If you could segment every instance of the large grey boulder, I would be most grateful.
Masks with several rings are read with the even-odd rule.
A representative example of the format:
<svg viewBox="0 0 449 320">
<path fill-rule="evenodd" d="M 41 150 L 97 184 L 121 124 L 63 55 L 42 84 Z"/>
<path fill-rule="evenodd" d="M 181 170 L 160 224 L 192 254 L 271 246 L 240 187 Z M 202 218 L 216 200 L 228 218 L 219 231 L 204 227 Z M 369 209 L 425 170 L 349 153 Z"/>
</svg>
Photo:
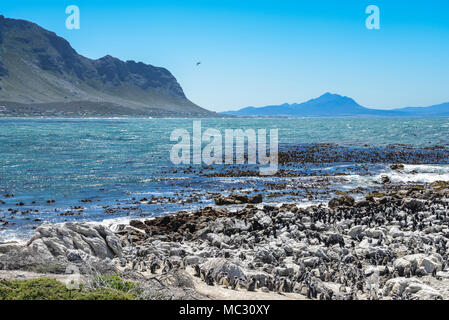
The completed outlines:
<svg viewBox="0 0 449 320">
<path fill-rule="evenodd" d="M 272 263 L 276 261 L 276 259 L 270 251 L 270 250 L 263 248 L 262 248 L 257 251 L 255 256 L 256 260 L 260 261 L 263 263 L 271 264 Z"/>
<path fill-rule="evenodd" d="M 273 223 L 273 222 L 269 215 L 265 213 L 266 212 L 260 210 L 259 212 L 258 210 L 252 219 L 252 221 L 255 221 L 263 227 L 266 228 L 266 227 L 270 227 Z"/>
<path fill-rule="evenodd" d="M 211 272 L 211 273 L 214 278 L 222 272 L 227 273 L 232 280 L 235 276 L 240 279 L 245 279 L 246 277 L 241 267 L 233 263 L 226 259 L 222 258 L 211 258 L 201 266 L 201 269 L 205 271 L 205 273 Z"/>
<path fill-rule="evenodd" d="M 409 297 L 416 298 L 422 300 L 428 300 L 441 299 L 442 297 L 439 291 L 425 284 L 421 281 L 415 278 L 408 278 L 398 277 L 389 280 L 386 282 L 384 288 L 383 288 L 385 296 L 391 295 L 395 295 L 403 297 Z"/>
<path fill-rule="evenodd" d="M 358 239 L 358 238 L 362 233 L 366 227 L 363 225 L 356 225 L 351 228 L 348 233 L 349 236 L 354 239 Z"/>
<path fill-rule="evenodd" d="M 410 268 L 413 262 L 417 267 L 417 272 L 423 274 L 433 274 L 434 270 L 438 271 L 442 270 L 443 258 L 438 253 L 434 253 L 429 255 L 423 254 L 417 254 L 407 255 L 399 258 L 395 260 L 393 264 L 395 268 Z"/>
<path fill-rule="evenodd" d="M 201 264 L 204 260 L 205 259 L 199 256 L 193 255 L 189 255 L 184 258 L 184 262 L 186 265 L 190 265 Z"/>
<path fill-rule="evenodd" d="M 117 257 L 122 258 L 122 249 L 119 238 L 110 230 L 102 225 L 83 223 L 68 223 L 60 225 L 54 225 L 49 223 L 45 223 L 36 229 L 36 233 L 25 244 L 4 244 L 0 245 L 0 268 L 11 270 L 19 269 L 36 270 L 54 272 L 64 272 L 65 268 L 70 264 L 76 263 L 83 264 L 90 267 L 104 265 L 108 270 L 111 266 L 111 259 Z"/>
<path fill-rule="evenodd" d="M 391 255 L 391 250 L 388 246 L 382 245 L 380 246 L 371 244 L 366 238 L 356 245 L 355 252 L 358 256 L 379 257 L 382 257 Z"/>
</svg>

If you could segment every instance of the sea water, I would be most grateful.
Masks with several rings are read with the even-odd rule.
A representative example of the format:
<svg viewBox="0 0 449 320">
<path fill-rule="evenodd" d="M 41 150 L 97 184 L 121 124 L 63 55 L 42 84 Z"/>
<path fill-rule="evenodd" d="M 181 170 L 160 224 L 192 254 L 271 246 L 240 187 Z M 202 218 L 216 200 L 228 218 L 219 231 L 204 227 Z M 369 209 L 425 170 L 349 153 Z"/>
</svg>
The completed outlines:
<svg viewBox="0 0 449 320">
<path fill-rule="evenodd" d="M 1 226 L 0 241 L 28 236 L 37 225 L 45 221 L 56 223 L 68 221 L 99 221 L 110 219 L 157 216 L 181 210 L 193 210 L 198 207 L 214 204 L 210 199 L 181 204 L 176 202 L 141 206 L 131 206 L 131 199 L 149 198 L 153 196 L 173 196 L 182 189 L 189 193 L 222 192 L 243 185 L 249 188 L 264 187 L 259 183 L 277 179 L 272 177 L 205 177 L 176 169 L 170 161 L 170 151 L 174 143 L 170 141 L 170 134 L 175 129 L 192 130 L 193 119 L 36 119 L 2 118 L 0 122 L 0 200 L 7 202 L 0 205 L 0 218 L 10 223 Z M 279 146 L 283 147 L 327 143 L 354 148 L 373 147 L 380 149 L 393 145 L 403 145 L 417 149 L 449 148 L 449 118 L 419 119 L 390 118 L 354 119 L 225 119 L 201 119 L 203 129 L 212 128 L 222 131 L 226 129 L 278 129 Z M 341 184 L 342 190 L 369 184 L 388 168 L 387 163 L 370 164 L 370 175 L 362 174 L 353 166 L 363 164 L 329 163 L 319 167 L 320 173 L 342 171 L 348 175 Z M 449 170 L 443 158 L 440 164 L 407 166 L 404 173 L 389 172 L 393 181 L 414 181 L 429 182 L 439 180 L 449 180 Z M 291 179 L 304 179 L 304 183 L 313 183 L 315 166 L 303 166 L 304 177 L 296 176 Z M 111 214 L 105 213 L 104 207 L 126 202 L 130 210 L 120 210 Z M 81 205 L 85 208 L 83 213 L 78 215 L 61 215 L 71 207 Z M 4 194 L 14 194 L 14 198 L 5 198 Z M 10 208 L 20 210 L 12 215 Z M 22 215 L 27 209 L 31 212 Z M 22 202 L 23 206 L 15 205 Z"/>
</svg>

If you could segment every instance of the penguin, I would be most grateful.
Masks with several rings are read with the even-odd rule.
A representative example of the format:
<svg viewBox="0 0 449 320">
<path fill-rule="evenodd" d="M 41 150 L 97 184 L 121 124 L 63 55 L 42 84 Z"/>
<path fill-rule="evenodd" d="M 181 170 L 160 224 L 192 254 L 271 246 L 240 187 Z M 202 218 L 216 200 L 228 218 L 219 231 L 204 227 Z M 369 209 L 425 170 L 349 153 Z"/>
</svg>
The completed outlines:
<svg viewBox="0 0 449 320">
<path fill-rule="evenodd" d="M 214 285 L 214 280 L 212 276 L 213 275 L 207 275 L 206 278 L 206 284 L 212 286 Z"/>
<path fill-rule="evenodd" d="M 310 286 L 308 286 L 307 289 L 307 297 L 308 299 L 312 299 L 312 292 Z"/>
<path fill-rule="evenodd" d="M 206 281 L 206 274 L 205 270 L 201 269 L 200 270 L 200 279 L 204 281 Z"/>
<path fill-rule="evenodd" d="M 231 286 L 233 290 L 237 290 L 237 289 L 239 285 L 239 280 L 237 276 L 235 276 L 232 282 Z"/>
<path fill-rule="evenodd" d="M 199 266 L 200 265 L 195 264 L 194 266 L 193 264 L 194 272 L 195 270 L 194 276 L 200 278 L 201 278 L 201 270 Z"/>
<path fill-rule="evenodd" d="M 249 291 L 255 291 L 256 287 L 257 281 L 255 277 L 253 277 L 252 276 L 251 281 L 248 286 L 247 289 Z"/>
<path fill-rule="evenodd" d="M 230 278 L 228 274 L 226 272 L 224 276 L 221 280 L 221 286 L 222 284 L 225 288 L 229 288 L 229 287 L 231 284 Z"/>
<path fill-rule="evenodd" d="M 157 269 L 161 268 L 160 267 L 160 266 L 156 257 L 157 256 L 153 256 L 152 260 L 151 258 L 150 267 L 150 272 L 153 274 L 155 274 Z"/>
<path fill-rule="evenodd" d="M 314 283 L 311 283 L 310 285 L 312 297 L 316 299 L 317 297 L 317 292 L 316 287 Z"/>
<path fill-rule="evenodd" d="M 150 270 L 151 274 L 155 274 L 157 269 L 161 268 L 160 267 L 157 263 L 158 262 L 151 262 L 150 266 Z"/>
<path fill-rule="evenodd" d="M 207 285 L 213 286 L 214 284 L 214 279 L 212 275 L 212 269 L 209 269 L 209 270 L 206 275 L 205 277 L 205 281 Z"/>
<path fill-rule="evenodd" d="M 181 260 L 179 264 L 179 268 L 183 270 L 187 269 L 186 268 L 186 265 L 184 260 Z"/>
<path fill-rule="evenodd" d="M 280 284 L 279 288 L 279 292 L 290 292 L 289 287 L 289 283 L 287 279 L 288 278 L 284 278 Z"/>
<path fill-rule="evenodd" d="M 408 268 L 406 269 L 405 270 L 405 276 L 406 278 L 410 278 L 412 274 L 411 271 L 411 270 L 412 269 Z"/>
<path fill-rule="evenodd" d="M 165 259 L 164 263 L 168 268 L 169 270 L 173 269 L 173 265 L 169 259 Z"/>
<path fill-rule="evenodd" d="M 141 272 L 145 272 L 147 271 L 147 267 L 145 261 L 141 261 L 140 265 L 139 268 L 140 266 L 140 270 Z"/>
<path fill-rule="evenodd" d="M 271 278 L 268 278 L 266 281 L 266 287 L 267 287 L 269 291 L 273 291 L 275 290 L 274 285 L 274 284 Z"/>
<path fill-rule="evenodd" d="M 161 273 L 164 274 L 168 273 L 170 270 L 170 268 L 166 265 L 165 264 L 164 268 L 163 268 Z"/>
<path fill-rule="evenodd" d="M 221 285 L 222 279 L 224 278 L 225 274 L 225 272 L 221 271 L 223 272 L 218 273 L 215 278 L 215 283 L 216 281 L 218 285 Z"/>
</svg>

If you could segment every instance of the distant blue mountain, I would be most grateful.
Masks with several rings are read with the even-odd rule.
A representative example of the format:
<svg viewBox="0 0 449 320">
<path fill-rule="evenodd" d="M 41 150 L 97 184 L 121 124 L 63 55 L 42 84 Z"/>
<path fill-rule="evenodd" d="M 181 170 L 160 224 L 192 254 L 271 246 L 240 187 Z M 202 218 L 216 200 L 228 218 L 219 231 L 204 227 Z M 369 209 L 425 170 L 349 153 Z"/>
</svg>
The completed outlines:
<svg viewBox="0 0 449 320">
<path fill-rule="evenodd" d="M 404 112 L 418 116 L 439 117 L 449 117 L 449 102 L 437 105 L 426 107 L 410 107 L 398 109 L 395 109 L 400 112 Z"/>
<path fill-rule="evenodd" d="M 303 103 L 286 104 L 261 107 L 248 107 L 235 111 L 229 111 L 221 113 L 226 115 L 260 117 L 377 117 L 400 117 L 427 116 L 431 117 L 440 116 L 449 116 L 449 103 L 428 107 L 414 107 L 390 110 L 384 110 L 372 109 L 361 106 L 351 98 L 336 94 L 326 93 L 321 96 Z"/>
</svg>

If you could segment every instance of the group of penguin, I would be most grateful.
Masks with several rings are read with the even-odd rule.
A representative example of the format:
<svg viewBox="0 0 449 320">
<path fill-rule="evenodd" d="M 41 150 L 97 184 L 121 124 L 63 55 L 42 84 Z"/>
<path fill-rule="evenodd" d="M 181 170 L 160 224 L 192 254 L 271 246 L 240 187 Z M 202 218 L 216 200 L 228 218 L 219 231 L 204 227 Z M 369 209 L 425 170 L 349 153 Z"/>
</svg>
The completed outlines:
<svg viewBox="0 0 449 320">
<path fill-rule="evenodd" d="M 381 234 L 375 238 L 370 237 L 356 236 L 351 239 L 330 238 L 319 230 L 319 224 L 337 227 L 341 222 L 345 222 L 347 230 L 360 224 L 370 228 L 397 225 L 402 231 L 421 232 L 439 225 L 449 226 L 449 207 L 448 202 L 433 198 L 431 202 L 425 203 L 425 211 L 400 205 L 399 200 L 393 200 L 383 203 L 365 201 L 363 205 L 334 209 L 318 206 L 305 209 L 290 210 L 292 208 L 269 208 L 264 211 L 269 213 L 273 222 L 271 226 L 265 227 L 260 226 L 243 218 L 246 224 L 253 223 L 247 237 L 235 237 L 240 243 L 233 243 L 243 249 L 238 255 L 239 259 L 247 260 L 244 250 L 253 250 L 264 238 L 277 237 L 280 229 L 289 232 L 293 225 L 306 236 L 305 240 L 309 245 L 324 244 L 327 248 L 336 245 L 351 250 L 364 238 L 372 247 L 385 246 L 389 247 L 392 243 L 400 243 L 407 248 L 407 254 L 422 253 L 430 254 L 434 251 L 443 257 L 443 270 L 449 260 L 448 249 L 448 240 L 446 236 L 429 238 L 425 241 L 419 236 L 391 239 Z M 415 261 L 408 267 L 394 266 L 393 262 L 397 257 L 390 249 L 366 256 L 348 255 L 340 257 L 340 261 L 326 259 L 319 257 L 319 261 L 313 266 L 305 266 L 301 256 L 293 257 L 300 270 L 288 276 L 280 276 L 274 272 L 274 268 L 283 266 L 282 259 L 266 265 L 253 261 L 248 264 L 250 269 L 259 269 L 272 276 L 262 278 L 252 276 L 243 279 L 236 276 L 232 277 L 226 272 L 217 272 L 212 269 L 204 270 L 197 264 L 192 265 L 195 275 L 209 285 L 217 285 L 236 290 L 240 289 L 250 291 L 260 290 L 281 293 L 301 293 L 312 299 L 357 299 L 362 295 L 371 299 L 378 299 L 379 291 L 369 284 L 369 275 L 366 274 L 367 266 L 384 266 L 378 280 L 377 289 L 383 286 L 388 279 L 402 277 L 423 276 L 422 272 Z M 167 258 L 160 260 L 154 256 L 145 266 L 153 273 L 162 268 L 162 273 L 166 273 L 175 268 L 185 268 L 185 263 L 176 264 Z M 286 221 L 278 213 L 283 210 L 295 212 L 295 221 Z M 340 288 L 336 292 L 323 286 L 324 282 L 339 284 Z M 222 232 L 230 237 L 236 230 L 223 228 Z M 437 269 L 433 269 L 432 276 L 438 279 Z M 309 226 L 300 217 L 309 217 Z M 433 221 L 429 220 L 429 216 L 433 216 Z"/>
</svg>

